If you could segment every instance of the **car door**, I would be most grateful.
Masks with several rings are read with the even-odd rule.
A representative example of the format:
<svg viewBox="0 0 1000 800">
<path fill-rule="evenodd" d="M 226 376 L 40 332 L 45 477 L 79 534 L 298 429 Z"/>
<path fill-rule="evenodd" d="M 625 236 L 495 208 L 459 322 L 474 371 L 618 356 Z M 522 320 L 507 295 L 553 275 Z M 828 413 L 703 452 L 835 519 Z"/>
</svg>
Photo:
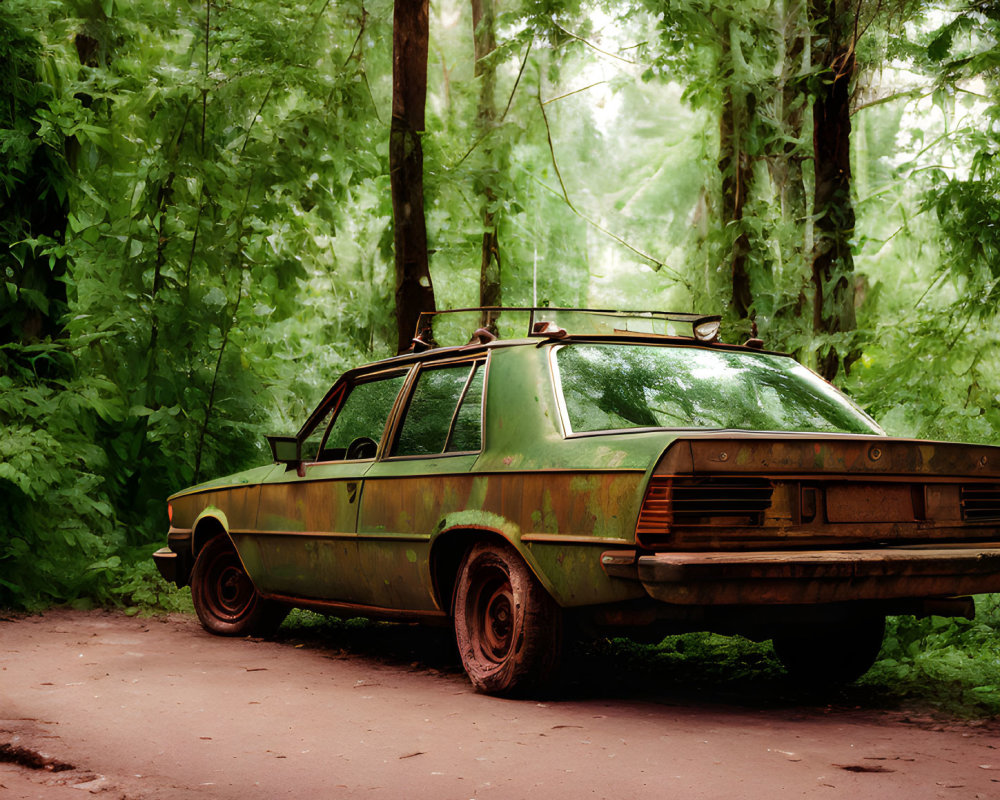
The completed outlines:
<svg viewBox="0 0 1000 800">
<path fill-rule="evenodd" d="M 358 526 L 359 570 L 373 577 L 365 588 L 370 592 L 365 602 L 380 607 L 418 611 L 436 611 L 429 565 L 430 542 L 445 514 L 468 506 L 473 480 L 469 473 L 481 451 L 485 361 L 481 356 L 422 366 L 416 376 L 405 407 L 382 457 L 366 472 Z"/>
<path fill-rule="evenodd" d="M 369 578 L 359 570 L 356 531 L 363 476 L 372 466 L 390 415 L 406 379 L 407 369 L 396 369 L 359 376 L 331 396 L 327 413 L 319 418 L 312 430 L 301 433 L 303 463 L 284 469 L 276 468 L 262 484 L 256 531 L 251 542 L 237 543 L 258 588 L 265 594 L 351 603 L 364 602 Z"/>
</svg>

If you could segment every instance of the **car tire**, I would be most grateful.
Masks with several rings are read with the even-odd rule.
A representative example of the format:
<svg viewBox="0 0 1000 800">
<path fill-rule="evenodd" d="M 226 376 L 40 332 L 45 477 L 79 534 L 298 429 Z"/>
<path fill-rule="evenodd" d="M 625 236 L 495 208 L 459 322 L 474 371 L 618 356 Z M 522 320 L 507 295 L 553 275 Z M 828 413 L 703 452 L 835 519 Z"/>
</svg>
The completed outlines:
<svg viewBox="0 0 1000 800">
<path fill-rule="evenodd" d="M 205 544 L 197 556 L 191 575 L 192 601 L 202 626 L 211 633 L 224 636 L 268 636 L 275 632 L 290 610 L 284 605 L 262 598 L 244 568 L 235 549 L 227 536 L 218 535 Z"/>
<path fill-rule="evenodd" d="M 885 627 L 885 616 L 872 614 L 852 618 L 846 621 L 831 623 L 818 623 L 814 626 L 791 629 L 773 637 L 774 651 L 795 682 L 808 686 L 820 686 L 851 683 L 868 671 L 877 658 L 883 642 Z"/>
<path fill-rule="evenodd" d="M 482 692 L 499 695 L 521 694 L 542 687 L 550 681 L 558 667 L 562 643 L 562 611 L 515 550 L 507 544 L 481 542 L 472 546 L 465 555 L 459 569 L 454 598 L 454 621 L 456 640 L 463 666 L 475 687 Z"/>
</svg>

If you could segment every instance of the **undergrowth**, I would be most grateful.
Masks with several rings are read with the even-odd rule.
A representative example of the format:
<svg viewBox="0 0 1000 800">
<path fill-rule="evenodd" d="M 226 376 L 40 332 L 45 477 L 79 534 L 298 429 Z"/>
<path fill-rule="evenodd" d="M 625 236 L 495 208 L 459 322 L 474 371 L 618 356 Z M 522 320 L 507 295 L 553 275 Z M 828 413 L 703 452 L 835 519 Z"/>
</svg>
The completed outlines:
<svg viewBox="0 0 1000 800">
<path fill-rule="evenodd" d="M 839 688 L 817 687 L 810 691 L 792 688 L 769 642 L 758 643 L 743 638 L 700 633 L 669 636 L 656 645 L 641 645 L 626 639 L 605 640 L 594 645 L 594 652 L 602 660 L 620 664 L 640 675 L 752 705 L 829 703 L 866 708 L 901 708 L 932 711 L 965 718 L 986 718 L 1000 716 L 1000 595 L 978 595 L 976 619 L 889 617 L 883 648 L 874 666 L 855 684 Z"/>
<path fill-rule="evenodd" d="M 1000 594 L 977 596 L 977 614 L 974 620 L 934 617 L 919 620 L 909 617 L 891 618 L 880 658 L 859 684 L 894 698 L 917 700 L 963 716 L 1000 716 Z"/>
</svg>

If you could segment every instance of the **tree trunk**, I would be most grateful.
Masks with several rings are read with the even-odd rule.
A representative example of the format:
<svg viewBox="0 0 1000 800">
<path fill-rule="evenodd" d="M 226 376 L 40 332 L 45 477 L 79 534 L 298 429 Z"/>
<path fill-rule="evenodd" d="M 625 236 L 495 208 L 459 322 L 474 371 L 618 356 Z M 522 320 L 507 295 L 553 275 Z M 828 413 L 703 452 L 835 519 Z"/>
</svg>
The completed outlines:
<svg viewBox="0 0 1000 800">
<path fill-rule="evenodd" d="M 731 270 L 732 308 L 740 318 L 747 318 L 753 301 L 748 270 L 748 260 L 751 247 L 750 238 L 742 224 L 744 208 L 753 177 L 749 156 L 744 145 L 748 118 L 753 109 L 748 109 L 748 101 L 753 98 L 745 92 L 739 82 L 734 79 L 734 83 L 727 83 L 723 90 L 723 103 L 720 118 L 720 142 L 718 166 L 722 177 L 721 222 L 732 241 L 729 257 Z M 720 37 L 723 44 L 723 62 L 730 59 L 741 61 L 742 57 L 731 50 L 730 34 L 728 30 Z"/>
<path fill-rule="evenodd" d="M 434 294 L 429 270 L 423 197 L 423 167 L 421 134 L 424 129 L 429 31 L 428 0 L 396 0 L 394 7 L 393 32 L 393 95 L 389 155 L 390 178 L 393 210 L 396 284 L 395 295 L 399 353 L 409 349 L 420 312 L 435 310 Z"/>
<path fill-rule="evenodd" d="M 816 333 L 827 334 L 851 331 L 856 327 L 854 300 L 854 265 L 850 242 L 854 232 L 855 218 L 851 192 L 850 133 L 850 85 L 855 69 L 855 41 L 851 0 L 814 0 L 812 7 L 814 50 L 825 70 L 819 92 L 813 101 L 813 133 L 815 173 L 814 211 L 815 217 L 815 236 L 811 275 L 813 286 L 813 328 Z M 832 346 L 818 360 L 819 373 L 831 381 L 842 366 L 846 373 L 859 353 Z"/>
<path fill-rule="evenodd" d="M 752 176 L 746 166 L 747 158 L 741 146 L 739 121 L 741 117 L 732 90 L 727 88 L 724 94 L 724 102 L 720 123 L 720 147 L 719 168 L 722 175 L 722 226 L 734 234 L 730 252 L 732 306 L 739 318 L 747 318 L 752 302 L 747 264 L 750 247 L 749 235 L 742 228 L 743 213 L 747 192 Z"/>
<path fill-rule="evenodd" d="M 777 24 L 782 36 L 783 50 L 781 61 L 782 70 L 778 80 L 776 100 L 778 104 L 777 118 L 783 135 L 769 154 L 768 162 L 770 174 L 780 204 L 782 221 L 787 224 L 801 224 L 807 215 L 805 186 L 803 180 L 803 165 L 807 156 L 806 148 L 799 143 L 806 121 L 807 105 L 801 101 L 806 88 L 800 75 L 808 69 L 808 54 L 805 47 L 808 35 L 808 22 L 801 0 L 789 0 L 778 5 Z"/>
<path fill-rule="evenodd" d="M 480 81 L 480 91 L 477 112 L 477 125 L 480 135 L 485 137 L 496 123 L 495 89 L 496 77 L 495 65 L 482 61 L 496 49 L 493 0 L 472 0 L 473 32 L 475 63 L 475 75 Z M 501 266 L 496 216 L 492 208 L 498 198 L 495 189 L 488 179 L 484 179 L 480 212 L 483 228 L 481 255 L 479 306 L 502 306 Z M 494 315 L 489 312 L 484 312 L 480 325 L 496 332 Z M 486 144 L 483 151 L 488 163 L 492 163 L 492 149 Z"/>
</svg>

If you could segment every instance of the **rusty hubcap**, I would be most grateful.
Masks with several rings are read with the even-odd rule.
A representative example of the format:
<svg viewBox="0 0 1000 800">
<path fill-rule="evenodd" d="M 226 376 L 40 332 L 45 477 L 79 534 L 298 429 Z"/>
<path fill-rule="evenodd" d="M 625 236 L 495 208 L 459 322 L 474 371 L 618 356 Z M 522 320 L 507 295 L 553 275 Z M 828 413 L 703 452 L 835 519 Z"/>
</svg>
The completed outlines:
<svg viewBox="0 0 1000 800">
<path fill-rule="evenodd" d="M 502 572 L 485 580 L 476 596 L 475 613 L 473 617 L 477 629 L 474 633 L 480 651 L 485 658 L 496 663 L 502 662 L 510 653 L 513 645 L 515 625 L 515 605 L 512 588 L 508 576 Z"/>
<path fill-rule="evenodd" d="M 255 589 L 235 555 L 231 553 L 223 553 L 218 556 L 212 565 L 209 582 L 212 589 L 208 598 L 212 613 L 220 619 L 231 620 L 241 617 L 249 611 L 254 601 Z"/>
</svg>

